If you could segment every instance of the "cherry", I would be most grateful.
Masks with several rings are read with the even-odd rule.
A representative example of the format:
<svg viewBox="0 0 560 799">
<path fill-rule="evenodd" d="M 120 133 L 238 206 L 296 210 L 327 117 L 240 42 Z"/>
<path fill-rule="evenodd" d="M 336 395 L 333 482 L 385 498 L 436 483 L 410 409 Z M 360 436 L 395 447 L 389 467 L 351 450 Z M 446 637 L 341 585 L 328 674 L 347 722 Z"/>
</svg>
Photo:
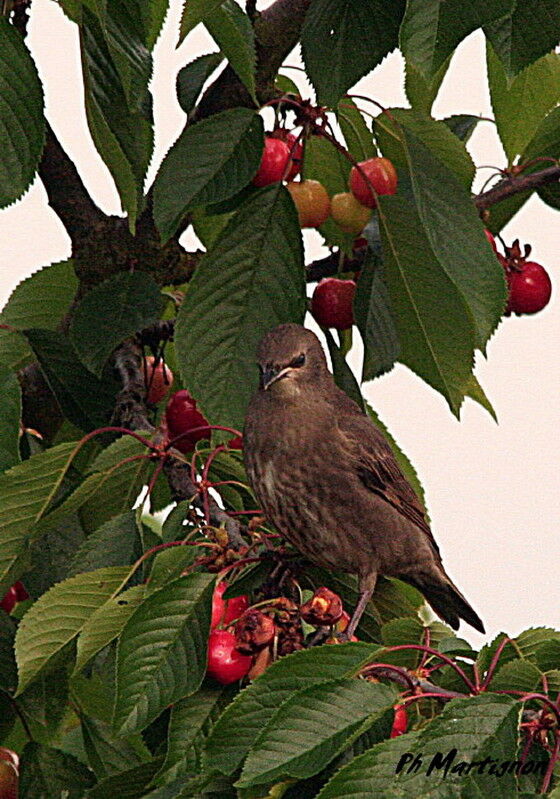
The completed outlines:
<svg viewBox="0 0 560 799">
<path fill-rule="evenodd" d="M 291 165 L 286 177 L 286 181 L 291 181 L 300 173 L 303 160 L 303 145 L 301 141 L 298 141 L 298 137 L 291 133 L 285 135 L 285 141 L 289 148 L 291 155 Z"/>
<path fill-rule="evenodd" d="M 282 180 L 287 169 L 290 156 L 290 149 L 287 143 L 271 136 L 265 137 L 263 154 L 259 168 L 252 181 L 253 184 L 258 187 L 263 187 Z"/>
<path fill-rule="evenodd" d="M 19 757 L 16 752 L 4 747 L 0 747 L 0 761 L 6 761 L 10 762 L 14 765 L 16 769 L 19 769 Z"/>
<path fill-rule="evenodd" d="M 291 195 L 298 213 L 300 227 L 319 227 L 329 217 L 331 208 L 330 200 L 326 190 L 320 182 L 315 180 L 306 180 L 299 182 L 291 182 L 287 184 L 287 188 Z"/>
<path fill-rule="evenodd" d="M 210 429 L 208 421 L 197 408 L 195 400 L 187 390 L 183 389 L 178 391 L 171 397 L 166 410 L 166 419 L 171 440 L 182 436 L 172 445 L 185 454 L 192 451 L 199 440 L 210 438 Z"/>
<path fill-rule="evenodd" d="M 222 580 L 216 587 L 214 591 L 212 603 L 211 631 L 220 624 L 227 625 L 242 615 L 249 608 L 249 601 L 247 595 L 242 595 L 223 601 L 222 597 L 229 584 Z"/>
<path fill-rule="evenodd" d="M 146 400 L 149 404 L 156 405 L 164 398 L 169 391 L 173 382 L 173 373 L 160 357 L 157 361 L 154 356 L 150 355 L 145 358 L 145 364 L 144 377 L 147 388 Z"/>
<path fill-rule="evenodd" d="M 353 303 L 356 287 L 356 283 L 352 280 L 344 280 L 332 277 L 321 280 L 314 290 L 311 302 L 311 311 L 316 320 L 322 327 L 343 330 L 350 328 L 354 323 Z"/>
<path fill-rule="evenodd" d="M 370 208 L 374 208 L 376 204 L 375 197 L 370 186 L 363 176 L 365 174 L 377 194 L 390 195 L 396 192 L 398 179 L 394 165 L 389 159 L 382 157 L 375 157 L 358 163 L 359 170 L 355 165 L 351 170 L 349 180 L 349 187 L 353 195 L 361 204 Z"/>
<path fill-rule="evenodd" d="M 406 710 L 403 705 L 394 705 L 394 718 L 390 736 L 390 738 L 394 738 L 403 734 L 407 731 L 408 721 Z"/>
<path fill-rule="evenodd" d="M 506 274 L 509 287 L 509 298 L 506 313 L 527 314 L 533 314 L 543 309 L 549 302 L 552 289 L 550 278 L 545 268 L 536 262 L 526 261 L 516 267 L 512 267 Z"/>
<path fill-rule="evenodd" d="M 19 778 L 18 771 L 13 762 L 6 760 L 0 760 L 0 795 L 1 799 L 17 799 L 18 795 L 18 786 Z"/>
<path fill-rule="evenodd" d="M 336 224 L 346 233 L 359 234 L 371 218 L 371 209 L 363 205 L 349 192 L 335 194 L 331 200 L 331 215 Z"/>
<path fill-rule="evenodd" d="M 252 658 L 237 651 L 235 636 L 227 630 L 217 630 L 211 630 L 208 641 L 208 657 L 207 674 L 222 684 L 226 685 L 239 680 L 247 674 L 252 664 Z"/>
<path fill-rule="evenodd" d="M 11 613 L 12 610 L 19 601 L 23 601 L 29 598 L 29 595 L 21 582 L 17 580 L 8 590 L 0 602 L 0 607 L 7 613 Z"/>
<path fill-rule="evenodd" d="M 228 445 L 230 449 L 243 450 L 243 435 L 239 435 L 229 440 Z"/>
</svg>

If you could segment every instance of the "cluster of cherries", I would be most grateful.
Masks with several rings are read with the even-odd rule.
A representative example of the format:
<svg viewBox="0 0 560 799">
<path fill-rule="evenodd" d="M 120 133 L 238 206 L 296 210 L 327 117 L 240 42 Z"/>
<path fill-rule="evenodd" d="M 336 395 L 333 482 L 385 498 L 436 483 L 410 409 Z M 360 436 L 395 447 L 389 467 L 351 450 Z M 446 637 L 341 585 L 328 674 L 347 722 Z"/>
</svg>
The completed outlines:
<svg viewBox="0 0 560 799">
<path fill-rule="evenodd" d="M 552 287 L 550 278 L 543 266 L 536 262 L 528 260 L 531 250 L 531 245 L 525 245 L 523 254 L 517 238 L 509 248 L 504 245 L 504 256 L 499 252 L 493 234 L 485 229 L 486 236 L 504 270 L 508 287 L 508 300 L 505 315 L 510 315 L 514 313 L 520 315 L 533 314 L 543 309 L 549 302 L 551 295 Z"/>
<path fill-rule="evenodd" d="M 349 180 L 349 192 L 338 193 L 330 198 L 324 186 L 317 180 L 295 180 L 301 169 L 303 158 L 303 144 L 295 134 L 280 128 L 266 136 L 260 167 L 252 181 L 255 186 L 261 187 L 285 180 L 297 210 L 301 227 L 317 228 L 330 217 L 346 233 L 359 234 L 370 220 L 372 211 L 376 204 L 375 194 L 394 194 L 397 187 L 397 174 L 391 160 L 381 157 L 370 158 L 354 165 L 351 170 Z"/>
</svg>

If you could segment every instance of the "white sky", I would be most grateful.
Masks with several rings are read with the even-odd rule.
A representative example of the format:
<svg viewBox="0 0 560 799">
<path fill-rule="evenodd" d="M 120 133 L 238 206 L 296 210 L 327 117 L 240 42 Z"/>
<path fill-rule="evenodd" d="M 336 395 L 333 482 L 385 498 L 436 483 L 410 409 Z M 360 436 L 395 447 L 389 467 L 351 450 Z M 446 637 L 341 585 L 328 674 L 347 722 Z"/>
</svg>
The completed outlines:
<svg viewBox="0 0 560 799">
<path fill-rule="evenodd" d="M 546 266 L 554 283 L 550 306 L 537 316 L 505 319 L 488 346 L 488 360 L 478 359 L 477 375 L 499 416 L 499 426 L 477 405 L 467 399 L 460 423 L 451 416 L 443 399 L 402 365 L 364 388 L 366 396 L 416 466 L 425 488 L 435 537 L 440 546 L 446 568 L 486 624 L 486 638 L 464 626 L 460 633 L 475 645 L 503 630 L 513 635 L 530 626 L 560 626 L 558 458 L 560 317 L 557 296 L 560 253 L 557 213 L 533 198 L 505 230 L 506 242 L 517 237 L 533 245 L 533 258 Z M 105 212 L 119 214 L 120 207 L 115 188 L 89 137 L 81 98 L 76 28 L 65 19 L 54 0 L 34 0 L 29 42 L 45 86 L 47 115 L 70 156 L 75 160 L 90 193 Z M 20 279 L 46 264 L 68 257 L 71 248 L 63 227 L 47 205 L 43 187 L 38 180 L 21 201 L 0 213 L 0 305 Z M 184 117 L 175 98 L 175 74 L 181 66 L 214 46 L 201 28 L 192 33 L 178 50 L 173 50 L 181 2 L 174 0 L 155 52 L 154 107 L 156 118 L 155 168 L 184 125 Z M 486 86 L 483 36 L 476 32 L 459 47 L 433 110 L 439 118 L 454 113 L 492 114 Z M 395 52 L 355 89 L 389 107 L 406 104 L 401 56 Z M 492 124 L 482 122 L 468 145 L 476 164 L 505 165 L 505 158 Z M 305 234 L 310 257 L 321 253 L 316 233 Z M 479 184 L 488 177 L 488 170 L 481 170 Z M 295 53 L 288 63 L 299 63 Z"/>
</svg>

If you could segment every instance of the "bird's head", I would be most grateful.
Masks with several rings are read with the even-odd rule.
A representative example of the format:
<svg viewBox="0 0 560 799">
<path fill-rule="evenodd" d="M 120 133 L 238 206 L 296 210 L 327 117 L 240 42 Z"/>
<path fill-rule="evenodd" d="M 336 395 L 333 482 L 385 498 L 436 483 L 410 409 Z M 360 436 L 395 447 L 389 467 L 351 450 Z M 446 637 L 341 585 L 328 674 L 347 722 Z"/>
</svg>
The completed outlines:
<svg viewBox="0 0 560 799">
<path fill-rule="evenodd" d="M 323 350 L 317 337 L 312 332 L 297 324 L 289 323 L 278 326 L 265 335 L 259 345 L 257 352 L 257 360 L 260 372 L 260 390 L 269 390 L 274 387 L 274 391 L 280 391 L 284 394 L 297 393 L 307 382 L 316 381 L 330 375 Z"/>
</svg>

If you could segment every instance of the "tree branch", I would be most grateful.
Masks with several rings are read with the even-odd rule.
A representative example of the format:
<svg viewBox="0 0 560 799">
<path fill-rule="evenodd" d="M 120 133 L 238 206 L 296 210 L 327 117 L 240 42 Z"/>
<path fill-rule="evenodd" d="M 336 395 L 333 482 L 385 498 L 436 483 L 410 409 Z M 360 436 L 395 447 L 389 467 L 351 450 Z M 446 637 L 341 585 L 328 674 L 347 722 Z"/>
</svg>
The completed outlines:
<svg viewBox="0 0 560 799">
<path fill-rule="evenodd" d="M 532 190 L 551 183 L 558 183 L 560 180 L 560 166 L 553 166 L 540 171 L 525 175 L 521 175 L 513 177 L 507 177 L 492 188 L 478 195 L 474 199 L 474 203 L 479 211 L 485 210 L 491 206 L 519 193 Z"/>
</svg>

